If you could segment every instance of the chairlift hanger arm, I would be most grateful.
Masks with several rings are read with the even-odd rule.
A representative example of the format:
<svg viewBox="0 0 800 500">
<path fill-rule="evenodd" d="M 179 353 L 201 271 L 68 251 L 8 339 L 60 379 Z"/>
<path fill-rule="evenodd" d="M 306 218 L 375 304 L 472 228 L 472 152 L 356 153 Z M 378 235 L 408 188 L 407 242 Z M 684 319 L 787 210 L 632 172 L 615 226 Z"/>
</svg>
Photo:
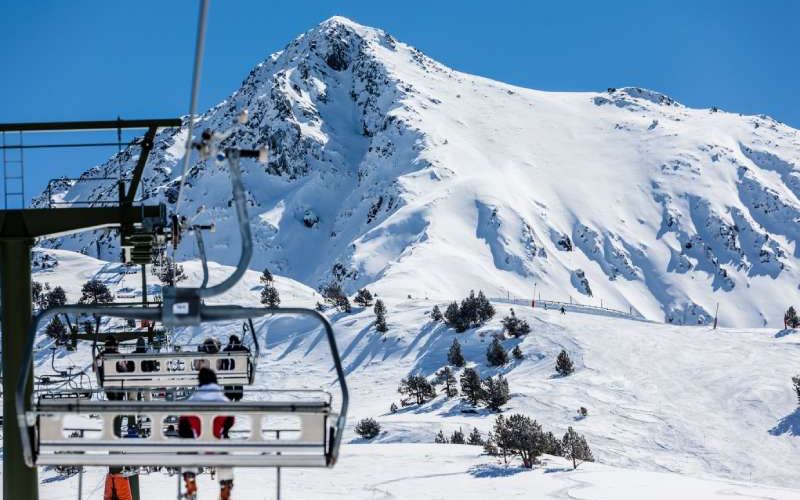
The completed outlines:
<svg viewBox="0 0 800 500">
<path fill-rule="evenodd" d="M 145 134 L 141 144 L 141 149 L 137 163 L 134 169 L 130 186 L 126 195 L 123 201 L 126 205 L 132 204 L 134 200 L 138 186 L 142 178 L 145 165 L 154 144 L 154 140 L 158 127 L 156 126 L 150 126 Z"/>
</svg>

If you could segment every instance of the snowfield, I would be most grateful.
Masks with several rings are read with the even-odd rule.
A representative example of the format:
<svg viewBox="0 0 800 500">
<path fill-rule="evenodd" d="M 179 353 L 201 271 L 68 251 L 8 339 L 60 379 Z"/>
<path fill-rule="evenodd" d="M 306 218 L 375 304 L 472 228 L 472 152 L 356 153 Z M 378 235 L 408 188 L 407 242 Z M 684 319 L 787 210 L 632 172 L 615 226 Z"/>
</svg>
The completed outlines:
<svg viewBox="0 0 800 500">
<path fill-rule="evenodd" d="M 343 445 L 341 462 L 333 470 L 283 470 L 282 475 L 282 498 L 286 500 L 346 499 L 359 500 L 392 499 L 445 499 L 484 500 L 488 498 L 639 500 L 645 498 L 654 500 L 751 498 L 781 500 L 800 498 L 800 494 L 795 490 L 714 479 L 700 479 L 671 474 L 628 470 L 597 464 L 582 464 L 575 472 L 562 458 L 546 457 L 538 469 L 528 470 L 513 466 L 507 467 L 481 456 L 479 447 L 459 445 L 405 444 Z M 236 471 L 234 498 L 271 500 L 275 498 L 275 471 L 247 469 Z M 158 474 L 141 479 L 141 498 L 146 499 L 175 499 L 177 478 Z M 53 481 L 41 489 L 40 498 L 44 500 L 74 500 L 77 490 L 77 475 L 68 479 Z M 84 498 L 88 500 L 102 500 L 103 471 L 91 468 L 84 477 Z M 217 485 L 208 475 L 202 475 L 199 482 L 199 500 L 218 499 Z"/>
<path fill-rule="evenodd" d="M 735 495 L 769 498 L 800 498 L 800 483 L 795 472 L 800 468 L 800 416 L 789 378 L 797 373 L 800 332 L 679 326 L 577 313 L 514 306 L 518 316 L 529 321 L 533 331 L 525 338 L 502 341 L 508 351 L 518 343 L 526 358 L 499 368 L 489 368 L 484 354 L 491 337 L 501 331 L 500 320 L 511 306 L 496 302 L 497 316 L 483 327 L 459 333 L 429 320 L 428 313 L 436 301 L 387 297 L 389 333 L 382 335 L 374 330 L 372 310 L 354 307 L 352 314 L 330 312 L 351 390 L 351 409 L 340 464 L 332 471 L 284 471 L 285 498 L 446 498 L 451 488 L 446 478 L 457 479 L 464 494 L 484 499 L 490 492 L 541 498 L 712 498 Z M 502 372 L 508 379 L 512 396 L 503 414 L 525 413 L 560 437 L 569 425 L 585 435 L 597 461 L 570 472 L 561 458 L 552 457 L 530 472 L 502 466 L 473 446 L 431 444 L 439 430 L 490 431 L 495 415 L 481 408 L 474 415 L 461 412 L 468 404 L 440 394 L 431 402 L 389 413 L 389 406 L 401 397 L 396 391 L 400 379 L 411 372 L 429 376 L 445 364 L 447 350 L 455 337 L 462 345 L 465 358 L 484 376 Z M 261 388 L 327 388 L 336 395 L 330 358 L 318 328 L 305 321 L 273 317 L 255 323 L 263 346 L 255 386 Z M 81 282 L 94 276 L 107 281 L 113 291 L 139 284 L 138 274 L 109 276 L 107 263 L 66 251 L 47 251 L 59 261 L 55 269 L 36 272 L 33 279 L 66 287 L 70 300 L 77 300 Z M 237 471 L 237 498 L 271 498 L 274 471 Z M 214 301 L 256 306 L 260 294 L 259 273 L 251 270 L 232 291 Z M 312 306 L 320 297 L 312 290 L 288 278 L 275 277 L 284 305 Z M 197 343 L 210 334 L 223 340 L 241 328 L 239 324 L 219 324 L 177 331 L 176 343 Z M 42 498 L 74 497 L 76 479 L 55 478 L 53 471 L 40 473 Z M 160 473 L 142 477 L 143 492 L 159 492 L 142 498 L 172 498 L 176 480 Z M 382 433 L 369 444 L 351 432 L 356 422 L 364 417 L 375 417 L 382 426 Z M 76 353 L 58 352 L 55 363 L 58 368 L 88 365 L 91 346 L 81 345 Z M 555 376 L 555 356 L 565 348 L 575 363 L 575 373 L 565 378 Z M 37 340 L 37 375 L 50 372 L 50 339 Z M 180 284 L 200 283 L 199 262 L 184 262 L 188 280 Z M 222 279 L 232 268 L 211 263 L 212 283 Z M 88 471 L 84 488 L 96 488 L 101 479 L 99 470 Z M 575 411 L 581 406 L 588 407 L 589 416 L 579 420 Z M 209 478 L 201 480 L 210 489 Z"/>
</svg>

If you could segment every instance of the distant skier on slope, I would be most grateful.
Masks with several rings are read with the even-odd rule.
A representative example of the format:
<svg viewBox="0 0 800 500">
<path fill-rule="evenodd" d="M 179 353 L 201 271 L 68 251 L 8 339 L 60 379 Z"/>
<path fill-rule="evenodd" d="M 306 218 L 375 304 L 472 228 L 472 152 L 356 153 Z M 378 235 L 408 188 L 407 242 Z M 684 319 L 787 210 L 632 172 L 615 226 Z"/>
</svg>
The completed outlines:
<svg viewBox="0 0 800 500">
<path fill-rule="evenodd" d="M 565 307 L 562 305 L 560 309 L 561 314 L 564 315 L 565 315 L 566 311 Z"/>
</svg>

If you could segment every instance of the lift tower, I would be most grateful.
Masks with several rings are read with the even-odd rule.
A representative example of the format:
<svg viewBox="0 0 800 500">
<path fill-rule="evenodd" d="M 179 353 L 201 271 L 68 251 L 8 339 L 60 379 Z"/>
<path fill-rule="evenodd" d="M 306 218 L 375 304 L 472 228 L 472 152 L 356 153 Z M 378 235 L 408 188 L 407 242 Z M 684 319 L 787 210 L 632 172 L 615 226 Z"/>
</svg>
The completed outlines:
<svg viewBox="0 0 800 500">
<path fill-rule="evenodd" d="M 30 328 L 32 315 L 31 292 L 31 250 L 37 238 L 58 236 L 76 232 L 102 228 L 119 228 L 122 236 L 143 227 L 154 227 L 166 224 L 165 205 L 133 205 L 135 195 L 158 128 L 181 126 L 181 119 L 117 120 L 103 121 L 0 124 L 0 132 L 36 132 L 114 130 L 147 129 L 139 143 L 140 153 L 126 191 L 123 180 L 119 180 L 119 203 L 115 206 L 101 206 L 0 210 L 0 295 L 2 313 L 3 413 L 5 417 L 3 447 L 3 498 L 38 499 L 37 470 L 25 465 L 19 428 L 13 417 L 16 411 L 16 389 L 22 369 L 21 364 L 25 350 L 25 338 Z M 97 144 L 22 145 L 21 141 L 15 146 L 2 146 L 9 149 L 16 148 L 117 145 L 119 143 Z M 31 398 L 32 387 L 29 381 L 24 397 Z M 26 370 L 32 371 L 32 364 Z"/>
</svg>

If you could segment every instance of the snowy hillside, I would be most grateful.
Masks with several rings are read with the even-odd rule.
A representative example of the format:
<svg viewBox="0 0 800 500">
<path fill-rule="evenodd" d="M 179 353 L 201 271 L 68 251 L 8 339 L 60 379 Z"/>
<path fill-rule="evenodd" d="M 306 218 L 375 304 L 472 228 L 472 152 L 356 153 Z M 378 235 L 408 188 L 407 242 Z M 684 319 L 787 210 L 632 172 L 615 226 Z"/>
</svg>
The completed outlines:
<svg viewBox="0 0 800 500">
<path fill-rule="evenodd" d="M 708 325 L 719 301 L 721 325 L 777 327 L 800 282 L 800 133 L 765 116 L 743 116 L 714 109 L 690 109 L 657 92 L 634 88 L 578 93 L 543 92 L 520 88 L 452 70 L 381 31 L 335 16 L 304 34 L 256 66 L 232 95 L 202 115 L 197 128 L 226 129 L 241 108 L 249 108 L 252 120 L 230 140 L 244 147 L 268 145 L 272 156 L 267 166 L 245 163 L 245 179 L 257 248 L 253 268 L 265 267 L 313 287 L 335 279 L 350 291 L 367 284 L 384 295 L 450 299 L 481 287 L 491 296 L 531 297 L 534 284 L 541 297 L 633 309 L 652 320 Z M 202 204 L 220 229 L 206 241 L 210 259 L 231 265 L 237 236 L 226 228 L 233 215 L 226 172 L 210 163 L 194 163 L 187 179 L 185 213 L 192 214 Z M 161 132 L 144 181 L 144 200 L 175 203 L 185 129 Z M 95 255 L 94 237 L 101 237 L 101 258 L 117 255 L 114 235 L 84 234 L 49 244 Z M 59 200 L 113 200 L 117 188 L 98 181 L 65 186 Z M 137 153 L 131 149 L 84 174 L 87 179 L 119 168 L 130 169 Z M 193 241 L 187 237 L 179 254 L 184 258 L 194 257 Z"/>
<path fill-rule="evenodd" d="M 351 410 L 341 464 L 331 472 L 292 471 L 286 474 L 287 498 L 372 498 L 375 494 L 407 497 L 419 488 L 441 491 L 424 479 L 432 473 L 464 478 L 477 495 L 493 491 L 540 491 L 557 499 L 571 491 L 579 498 L 651 498 L 653 484 L 663 485 L 663 499 L 682 492 L 686 498 L 712 498 L 716 495 L 742 494 L 778 498 L 800 498 L 800 483 L 795 472 L 800 466 L 800 417 L 789 379 L 797 373 L 800 333 L 668 325 L 578 313 L 516 307 L 518 316 L 529 321 L 533 331 L 524 338 L 503 340 L 506 351 L 518 344 L 526 358 L 499 368 L 488 368 L 484 352 L 492 337 L 501 331 L 500 321 L 510 306 L 496 302 L 497 314 L 486 326 L 460 333 L 430 320 L 428 313 L 436 301 L 387 296 L 389 333 L 375 332 L 373 311 L 355 308 L 351 314 L 328 312 L 334 324 L 351 392 Z M 446 363 L 447 350 L 455 337 L 461 342 L 466 360 L 484 376 L 503 372 L 510 383 L 511 399 L 504 407 L 505 415 L 520 412 L 537 419 L 545 429 L 561 435 L 569 425 L 585 435 L 598 461 L 569 474 L 560 459 L 553 458 L 532 472 L 501 468 L 477 448 L 431 444 L 439 430 L 477 429 L 486 434 L 496 415 L 483 409 L 475 414 L 461 413 L 468 406 L 458 398 L 447 399 L 441 392 L 432 402 L 389 413 L 391 402 L 398 402 L 397 385 L 409 372 L 430 376 Z M 334 391 L 330 357 L 319 331 L 306 322 L 274 318 L 255 323 L 264 348 L 256 379 L 257 386 L 272 388 L 324 387 Z M 55 251 L 58 267 L 34 273 L 34 280 L 65 286 L 72 302 L 78 298 L 80 283 L 94 276 L 107 282 L 113 291 L 138 285 L 138 275 L 116 275 L 104 262 L 69 252 Z M 320 297 L 311 289 L 288 278 L 275 277 L 284 305 L 312 306 Z M 260 291 L 257 272 L 250 272 L 234 290 L 214 301 L 256 306 Z M 181 330 L 176 341 L 197 343 L 210 334 L 222 339 L 239 329 L 236 323 Z M 384 430 L 372 443 L 365 443 L 351 431 L 357 419 L 375 417 Z M 56 367 L 87 366 L 91 353 L 85 344 L 75 353 L 58 352 Z M 244 490 L 272 484 L 272 475 L 243 470 L 236 473 Z M 564 348 L 575 362 L 575 374 L 564 378 L 554 376 L 555 357 Z M 42 337 L 37 343 L 37 374 L 50 372 L 50 340 Z M 42 486 L 43 498 L 65 498 L 63 486 L 76 484 L 74 478 Z M 143 479 L 144 488 L 174 484 L 174 480 L 156 473 Z M 184 263 L 190 283 L 200 282 L 199 262 Z M 212 283 L 231 272 L 229 267 L 211 264 Z M 96 485 L 101 479 L 97 470 L 90 470 L 86 484 Z M 588 418 L 575 418 L 580 405 L 589 409 Z"/>
</svg>

